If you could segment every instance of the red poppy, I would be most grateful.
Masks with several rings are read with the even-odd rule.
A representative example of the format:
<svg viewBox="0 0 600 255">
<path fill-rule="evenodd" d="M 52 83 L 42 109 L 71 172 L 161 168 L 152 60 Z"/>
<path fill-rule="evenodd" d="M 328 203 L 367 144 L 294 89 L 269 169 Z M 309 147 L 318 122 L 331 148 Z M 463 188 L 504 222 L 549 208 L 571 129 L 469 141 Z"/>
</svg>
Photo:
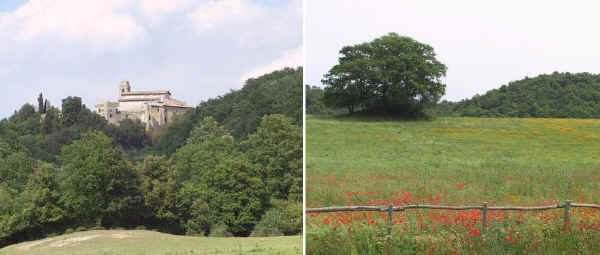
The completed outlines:
<svg viewBox="0 0 600 255">
<path fill-rule="evenodd" d="M 474 235 L 479 236 L 481 235 L 481 232 L 478 230 L 480 229 L 474 228 L 469 232 L 470 235 Z"/>
</svg>

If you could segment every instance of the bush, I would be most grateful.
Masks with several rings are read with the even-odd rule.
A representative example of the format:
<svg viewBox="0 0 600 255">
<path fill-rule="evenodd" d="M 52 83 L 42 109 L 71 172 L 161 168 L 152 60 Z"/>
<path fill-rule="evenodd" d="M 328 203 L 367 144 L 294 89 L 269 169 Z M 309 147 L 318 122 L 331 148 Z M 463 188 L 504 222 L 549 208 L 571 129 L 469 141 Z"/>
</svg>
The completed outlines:
<svg viewBox="0 0 600 255">
<path fill-rule="evenodd" d="M 217 224 L 212 227 L 210 232 L 209 237 L 233 237 L 233 235 L 232 233 L 228 231 L 228 227 L 226 225 L 222 224 Z"/>
<path fill-rule="evenodd" d="M 205 224 L 202 224 L 205 222 L 200 222 L 196 219 L 192 218 L 193 219 L 188 220 L 184 227 L 185 229 L 185 235 L 194 236 L 205 236 L 211 233 L 210 232 L 210 231 L 207 232 Z"/>
<path fill-rule="evenodd" d="M 302 225 L 303 221 L 302 216 L 302 203 L 298 202 L 282 200 L 278 203 L 280 203 L 279 207 L 282 212 L 284 217 L 280 224 L 278 228 L 286 235 L 294 235 L 298 234 L 302 232 Z"/>
<path fill-rule="evenodd" d="M 280 229 L 280 222 L 284 220 L 282 211 L 278 208 L 272 208 L 266 212 L 263 216 L 261 220 L 255 227 L 250 236 L 255 237 L 281 236 L 285 235 Z"/>
<path fill-rule="evenodd" d="M 300 233 L 302 229 L 302 204 L 298 202 L 279 200 L 273 201 L 274 207 L 268 210 L 262 217 L 259 223 L 255 227 L 251 235 L 255 237 L 270 236 L 295 235 Z"/>
</svg>

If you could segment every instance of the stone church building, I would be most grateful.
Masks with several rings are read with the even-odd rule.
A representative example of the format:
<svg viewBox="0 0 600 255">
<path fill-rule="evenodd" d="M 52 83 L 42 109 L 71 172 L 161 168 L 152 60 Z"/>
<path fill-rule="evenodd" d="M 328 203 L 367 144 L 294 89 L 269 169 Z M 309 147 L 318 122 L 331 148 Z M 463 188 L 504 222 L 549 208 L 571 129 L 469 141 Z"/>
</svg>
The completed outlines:
<svg viewBox="0 0 600 255">
<path fill-rule="evenodd" d="M 96 113 L 102 116 L 112 124 L 118 124 L 121 120 L 128 119 L 138 119 L 146 125 L 146 129 L 148 130 L 154 127 L 161 126 L 169 123 L 175 115 L 184 113 L 192 108 L 181 101 L 171 98 L 171 94 L 168 90 L 150 91 L 132 91 L 129 81 L 120 81 L 119 98 L 117 102 L 111 101 L 101 102 L 95 106 Z"/>
</svg>

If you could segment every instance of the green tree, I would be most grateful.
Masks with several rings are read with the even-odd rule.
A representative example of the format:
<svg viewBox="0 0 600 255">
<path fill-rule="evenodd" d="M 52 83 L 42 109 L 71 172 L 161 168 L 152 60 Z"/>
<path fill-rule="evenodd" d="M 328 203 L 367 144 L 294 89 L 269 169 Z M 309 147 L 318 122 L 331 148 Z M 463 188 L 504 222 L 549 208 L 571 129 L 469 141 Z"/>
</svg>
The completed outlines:
<svg viewBox="0 0 600 255">
<path fill-rule="evenodd" d="M 305 85 L 306 101 L 306 114 L 322 114 L 328 112 L 324 102 L 324 91 L 322 88 L 315 86 Z"/>
<path fill-rule="evenodd" d="M 177 178 L 177 174 L 174 169 L 170 160 L 164 156 L 157 156 L 149 155 L 144 160 L 137 168 L 138 173 L 140 177 L 140 188 L 143 194 L 145 206 L 149 209 L 149 215 L 146 217 L 155 218 L 158 222 L 154 224 L 163 230 L 173 233 L 181 232 L 181 225 L 180 218 L 177 211 L 177 204 L 178 200 L 177 193 L 178 185 Z"/>
<path fill-rule="evenodd" d="M 0 204 L 0 247 L 10 244 L 10 240 L 14 233 L 18 231 L 19 227 L 18 220 L 18 216 L 19 212 L 16 208 L 17 201 L 16 200 L 18 193 L 14 190 L 10 188 L 4 183 L 0 181 L 0 201 L 3 201 Z"/>
<path fill-rule="evenodd" d="M 477 117 L 481 116 L 492 117 L 543 117 L 566 118 L 600 118 L 600 75 L 587 73 L 555 73 L 540 75 L 532 78 L 528 77 L 501 86 L 497 89 L 493 89 L 482 95 L 476 95 L 471 98 L 450 104 L 439 104 L 437 112 L 444 116 L 470 116 Z"/>
<path fill-rule="evenodd" d="M 63 193 L 60 201 L 68 210 L 73 219 L 82 224 L 93 224 L 105 226 L 115 225 L 135 220 L 139 213 L 137 209 L 141 207 L 142 199 L 138 186 L 137 176 L 125 159 L 123 153 L 114 148 L 111 139 L 99 131 L 91 131 L 84 134 L 80 140 L 76 140 L 70 145 L 64 147 L 58 159 L 62 166 L 59 171 L 60 186 Z"/>
<path fill-rule="evenodd" d="M 42 93 L 40 93 L 37 100 L 38 102 L 38 112 L 41 113 L 45 113 L 44 99 Z"/>
<path fill-rule="evenodd" d="M 186 143 L 191 131 L 195 127 L 206 117 L 211 116 L 221 125 L 231 132 L 234 137 L 240 139 L 246 138 L 249 134 L 254 133 L 260 124 L 262 116 L 269 114 L 282 114 L 292 119 L 294 124 L 302 125 L 302 78 L 303 68 L 297 68 L 287 68 L 247 80 L 242 89 L 232 91 L 224 95 L 203 102 L 193 110 L 184 115 L 176 122 L 169 125 L 164 136 L 160 137 L 156 146 L 156 151 L 165 154 L 170 155 Z"/>
<path fill-rule="evenodd" d="M 55 168 L 51 165 L 43 162 L 30 176 L 27 184 L 24 190 L 17 199 L 20 209 L 19 211 L 22 217 L 24 232 L 28 234 L 31 238 L 38 238 L 45 234 L 60 231 L 61 227 L 60 224 L 64 224 L 63 220 L 67 219 L 67 214 L 58 202 L 60 198 L 60 193 L 55 174 Z"/>
<path fill-rule="evenodd" d="M 5 158 L 7 161 L 1 162 L 1 165 L 9 168 L 20 174 L 20 178 L 14 178 L 2 176 L 0 179 L 0 204 L 0 246 L 13 242 L 17 242 L 39 238 L 50 232 L 56 232 L 51 228 L 55 228 L 62 219 L 66 215 L 57 202 L 59 198 L 59 193 L 54 176 L 54 168 L 49 164 L 35 161 L 27 157 L 21 153 L 14 153 Z"/>
<path fill-rule="evenodd" d="M 331 68 L 321 81 L 326 85 L 324 98 L 327 105 L 334 107 L 346 107 L 351 113 L 359 108 L 376 113 L 383 113 L 414 117 L 423 114 L 424 110 L 434 105 L 445 92 L 445 86 L 440 79 L 445 76 L 446 66 L 436 59 L 434 49 L 430 46 L 419 42 L 411 38 L 391 33 L 372 41 L 352 46 L 344 46 L 340 52 L 341 56 L 338 64 Z"/>
<path fill-rule="evenodd" d="M 28 156 L 27 153 L 20 151 L 12 151 L 4 157 L 0 157 L 0 183 L 4 183 L 8 187 L 18 191 L 22 191 L 29 177 L 32 173 L 34 168 L 36 168 L 38 163 L 33 159 Z"/>
<path fill-rule="evenodd" d="M 63 122 L 66 126 L 70 126 L 74 124 L 78 121 L 78 118 L 79 114 L 83 108 L 82 103 L 82 101 L 80 97 L 68 97 L 62 100 L 62 118 Z"/>
<path fill-rule="evenodd" d="M 143 147 L 149 143 L 149 139 L 146 133 L 145 125 L 138 119 L 134 120 L 130 119 L 126 119 L 120 121 L 118 126 L 111 125 L 108 129 L 108 131 L 118 144 L 122 146 L 123 148 L 128 149 L 134 148 L 138 149 Z"/>
<path fill-rule="evenodd" d="M 26 103 L 17 111 L 9 118 L 9 120 L 16 123 L 20 123 L 25 121 L 35 116 L 36 116 L 36 111 L 34 106 L 28 103 Z"/>
<path fill-rule="evenodd" d="M 50 106 L 49 109 L 46 109 L 45 115 L 43 119 L 42 118 L 41 129 L 40 127 L 41 134 L 45 135 L 50 134 L 57 131 L 60 127 L 60 117 L 59 119 L 60 114 L 59 110 L 55 108 Z"/>
<path fill-rule="evenodd" d="M 249 160 L 255 165 L 256 171 L 266 185 L 268 191 L 273 198 L 284 199 L 289 199 L 302 202 L 302 131 L 300 127 L 292 124 L 290 119 L 278 114 L 273 115 L 267 115 L 263 117 L 260 126 L 255 134 L 251 135 L 243 145 L 246 149 Z"/>
<path fill-rule="evenodd" d="M 198 226 L 202 229 L 187 232 L 208 232 L 208 225 L 214 226 L 216 222 L 224 224 L 229 232 L 237 236 L 248 236 L 260 217 L 267 207 L 269 195 L 261 178 L 257 176 L 255 170 L 244 154 L 239 150 L 239 146 L 231 135 L 221 127 L 217 123 L 213 118 L 208 117 L 203 120 L 201 125 L 194 128 L 188 142 L 173 155 L 175 166 L 183 183 L 180 191 L 181 201 L 189 213 L 187 228 Z"/>
</svg>

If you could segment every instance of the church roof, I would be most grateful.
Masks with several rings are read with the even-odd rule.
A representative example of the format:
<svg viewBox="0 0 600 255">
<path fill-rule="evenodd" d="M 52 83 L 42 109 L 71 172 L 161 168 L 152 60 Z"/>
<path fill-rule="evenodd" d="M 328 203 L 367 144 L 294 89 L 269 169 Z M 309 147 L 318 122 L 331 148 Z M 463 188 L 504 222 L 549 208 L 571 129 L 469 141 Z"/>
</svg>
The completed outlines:
<svg viewBox="0 0 600 255">
<path fill-rule="evenodd" d="M 134 98 L 122 98 L 117 101 L 122 102 L 147 102 L 151 104 L 151 106 L 161 106 L 174 107 L 187 108 L 191 108 L 191 107 L 185 104 L 185 102 L 168 97 L 164 98 L 156 97 L 136 97 Z"/>
<path fill-rule="evenodd" d="M 133 102 L 148 101 L 146 102 L 160 101 L 160 97 L 136 97 L 134 98 L 122 98 L 117 101 L 122 102 Z"/>
<path fill-rule="evenodd" d="M 166 90 L 158 90 L 154 91 L 137 91 L 123 92 L 122 91 L 121 96 L 131 96 L 150 95 L 171 95 L 170 91 Z"/>
<path fill-rule="evenodd" d="M 187 105 L 182 101 L 170 98 L 165 98 L 165 99 L 154 104 L 152 105 L 155 106 L 159 106 L 176 107 L 187 108 L 191 108 L 191 107 Z"/>
</svg>

